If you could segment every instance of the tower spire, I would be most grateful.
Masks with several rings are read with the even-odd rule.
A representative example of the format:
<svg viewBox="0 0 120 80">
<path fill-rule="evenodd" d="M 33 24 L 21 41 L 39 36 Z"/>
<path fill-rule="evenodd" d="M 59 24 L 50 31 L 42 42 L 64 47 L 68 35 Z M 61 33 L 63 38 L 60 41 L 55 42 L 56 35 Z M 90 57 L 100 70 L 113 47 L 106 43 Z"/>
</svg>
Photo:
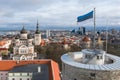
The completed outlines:
<svg viewBox="0 0 120 80">
<path fill-rule="evenodd" d="M 40 33 L 39 28 L 38 18 L 37 21 L 36 32 L 34 33 L 39 34 Z"/>
<path fill-rule="evenodd" d="M 41 43 L 41 35 L 39 29 L 39 25 L 38 20 L 37 18 L 37 22 L 35 35 L 35 45 L 40 45 Z"/>
<path fill-rule="evenodd" d="M 37 18 L 37 27 L 36 27 L 38 31 L 39 26 L 38 28 L 39 25 L 38 20 Z"/>
</svg>

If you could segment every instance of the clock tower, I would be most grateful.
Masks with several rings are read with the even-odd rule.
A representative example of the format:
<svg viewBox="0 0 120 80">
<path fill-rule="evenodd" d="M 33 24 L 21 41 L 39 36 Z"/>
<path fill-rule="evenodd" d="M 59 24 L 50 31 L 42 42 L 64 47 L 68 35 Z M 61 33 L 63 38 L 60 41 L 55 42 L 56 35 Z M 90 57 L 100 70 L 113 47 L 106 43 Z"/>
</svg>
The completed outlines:
<svg viewBox="0 0 120 80">
<path fill-rule="evenodd" d="M 41 34 L 39 30 L 39 25 L 37 20 L 36 32 L 35 30 L 35 36 L 34 34 L 35 38 L 34 37 L 35 40 L 35 45 L 40 45 L 41 41 Z"/>
</svg>

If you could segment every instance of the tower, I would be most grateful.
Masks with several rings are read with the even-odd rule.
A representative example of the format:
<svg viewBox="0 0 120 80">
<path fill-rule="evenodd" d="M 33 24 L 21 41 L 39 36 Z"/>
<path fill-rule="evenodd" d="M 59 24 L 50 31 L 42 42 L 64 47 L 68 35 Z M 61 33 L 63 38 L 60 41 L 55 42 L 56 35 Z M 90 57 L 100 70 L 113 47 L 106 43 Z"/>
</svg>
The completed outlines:
<svg viewBox="0 0 120 80">
<path fill-rule="evenodd" d="M 87 34 L 86 33 L 86 28 L 84 27 L 79 27 L 78 32 L 78 34 L 83 35 Z"/>
<path fill-rule="evenodd" d="M 40 45 L 41 41 L 41 35 L 39 29 L 39 25 L 37 20 L 37 24 L 35 34 L 35 45 Z"/>
</svg>

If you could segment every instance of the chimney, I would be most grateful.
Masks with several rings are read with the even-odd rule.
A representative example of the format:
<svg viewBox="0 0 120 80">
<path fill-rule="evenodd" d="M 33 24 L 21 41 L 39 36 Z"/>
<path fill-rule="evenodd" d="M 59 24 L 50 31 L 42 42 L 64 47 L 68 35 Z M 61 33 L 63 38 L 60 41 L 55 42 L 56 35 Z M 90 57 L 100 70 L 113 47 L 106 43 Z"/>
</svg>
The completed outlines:
<svg viewBox="0 0 120 80">
<path fill-rule="evenodd" d="M 19 64 L 20 62 L 18 59 L 16 63 Z"/>
<path fill-rule="evenodd" d="M 38 67 L 38 73 L 42 72 L 41 71 L 41 67 L 39 65 Z"/>
</svg>

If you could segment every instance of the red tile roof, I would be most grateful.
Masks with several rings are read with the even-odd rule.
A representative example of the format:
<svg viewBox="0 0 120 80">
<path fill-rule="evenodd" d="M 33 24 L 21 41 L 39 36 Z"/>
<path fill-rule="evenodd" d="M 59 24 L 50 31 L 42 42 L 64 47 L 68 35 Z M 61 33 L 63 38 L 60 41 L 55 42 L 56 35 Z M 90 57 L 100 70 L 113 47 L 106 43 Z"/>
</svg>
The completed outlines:
<svg viewBox="0 0 120 80">
<path fill-rule="evenodd" d="M 53 76 L 53 80 L 61 80 L 59 79 L 61 78 L 56 76 L 60 76 L 60 71 L 58 67 L 57 68 L 58 64 L 56 62 L 52 61 L 51 60 L 51 64 L 52 70 L 55 70 L 51 72 L 54 72 L 52 73 L 54 77 Z M 58 72 L 59 72 L 59 73 L 58 74 Z"/>
<path fill-rule="evenodd" d="M 88 37 L 86 36 L 81 40 L 85 42 L 87 42 L 92 40 Z"/>
<path fill-rule="evenodd" d="M 40 45 L 43 46 L 45 46 L 45 41 L 43 40 L 42 39 Z"/>
<path fill-rule="evenodd" d="M 52 80 L 61 80 L 60 77 L 59 73 L 60 73 L 59 67 L 57 63 L 52 60 L 32 60 L 26 61 L 22 60 L 24 61 L 9 60 L 3 60 L 1 61 L 0 62 L 0 71 L 8 71 L 12 69 L 17 66 L 20 66 L 28 64 L 34 64 L 32 63 L 37 64 L 48 64 L 49 66 L 49 79 Z"/>
<path fill-rule="evenodd" d="M 7 42 L 3 40 L 1 41 L 0 42 L 0 46 L 4 46 L 6 43 Z"/>
</svg>

